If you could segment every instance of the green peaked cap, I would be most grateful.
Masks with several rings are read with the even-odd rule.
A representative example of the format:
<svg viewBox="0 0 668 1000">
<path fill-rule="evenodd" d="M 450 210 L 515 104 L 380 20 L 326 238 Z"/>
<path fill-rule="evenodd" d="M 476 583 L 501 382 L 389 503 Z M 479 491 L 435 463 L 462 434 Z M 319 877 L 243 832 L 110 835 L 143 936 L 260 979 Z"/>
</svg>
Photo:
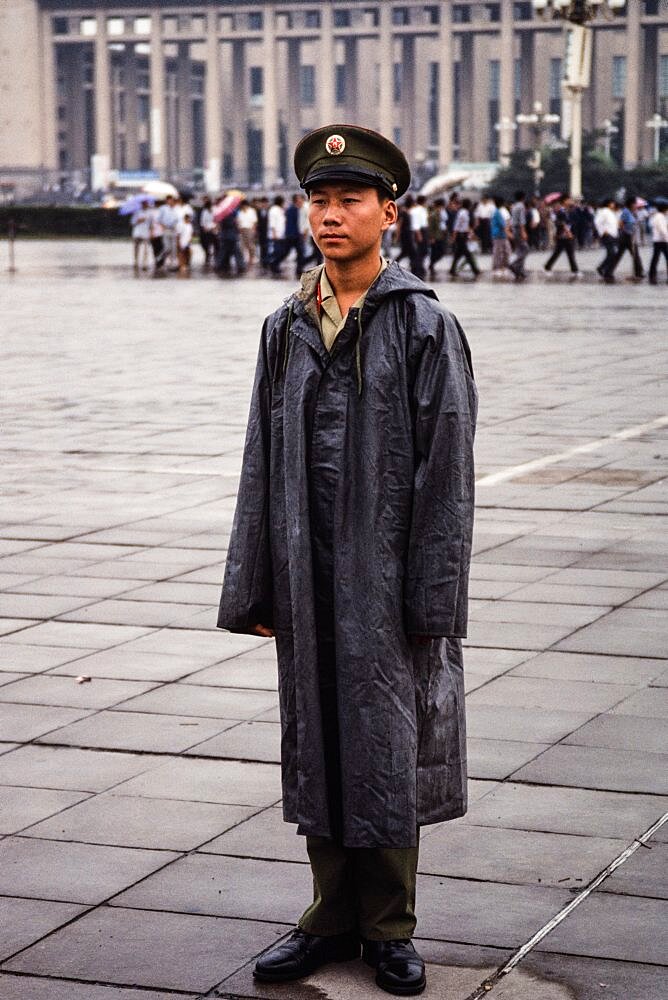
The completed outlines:
<svg viewBox="0 0 668 1000">
<path fill-rule="evenodd" d="M 356 125 L 334 124 L 320 127 L 304 136 L 296 147 L 294 157 L 294 168 L 301 187 L 307 190 L 319 183 L 325 183 L 345 181 L 380 188 L 392 199 L 398 199 L 408 188 L 411 180 L 410 169 L 404 154 L 396 145 L 379 133 Z"/>
</svg>

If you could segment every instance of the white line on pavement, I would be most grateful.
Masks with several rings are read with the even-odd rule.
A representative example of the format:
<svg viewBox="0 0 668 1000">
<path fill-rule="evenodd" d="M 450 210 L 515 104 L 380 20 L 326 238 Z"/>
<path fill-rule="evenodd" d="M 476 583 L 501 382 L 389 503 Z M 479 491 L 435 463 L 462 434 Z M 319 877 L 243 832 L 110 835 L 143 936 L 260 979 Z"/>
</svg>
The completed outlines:
<svg viewBox="0 0 668 1000">
<path fill-rule="evenodd" d="M 654 823 L 654 824 L 627 847 L 584 889 L 511 956 L 509 960 L 488 979 L 479 986 L 466 1000 L 478 1000 L 489 995 L 498 982 L 515 968 L 537 944 L 538 944 L 582 903 L 618 868 L 622 865 L 660 829 L 668 820 L 668 811 Z"/>
<path fill-rule="evenodd" d="M 589 453 L 602 449 L 609 443 L 638 437 L 645 433 L 668 425 L 668 415 L 664 415 L 652 421 L 627 428 L 613 434 L 561 452 L 552 454 L 481 477 L 476 483 L 476 487 L 494 485 L 511 480 L 526 473 L 547 467 L 579 454 Z"/>
</svg>

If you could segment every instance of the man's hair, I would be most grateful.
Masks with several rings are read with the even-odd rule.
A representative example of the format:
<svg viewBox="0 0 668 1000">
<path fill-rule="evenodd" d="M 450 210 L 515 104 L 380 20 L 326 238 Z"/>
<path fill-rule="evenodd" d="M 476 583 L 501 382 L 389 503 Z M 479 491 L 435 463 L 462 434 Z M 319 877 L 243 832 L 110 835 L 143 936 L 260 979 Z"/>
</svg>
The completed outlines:
<svg viewBox="0 0 668 1000">
<path fill-rule="evenodd" d="M 625 201 L 625 207 L 630 209 L 634 208 L 637 200 L 635 196 L 628 196 Z"/>
<path fill-rule="evenodd" d="M 525 192 L 522 190 L 517 190 L 514 195 L 515 201 L 523 201 L 525 197 Z"/>
<path fill-rule="evenodd" d="M 283 196 L 281 195 L 277 195 L 274 199 L 274 205 L 279 206 L 283 206 L 285 200 Z"/>
<path fill-rule="evenodd" d="M 496 207 L 499 208 L 503 207 L 505 200 L 503 197 L 497 195 L 493 197 L 493 200 Z"/>
</svg>

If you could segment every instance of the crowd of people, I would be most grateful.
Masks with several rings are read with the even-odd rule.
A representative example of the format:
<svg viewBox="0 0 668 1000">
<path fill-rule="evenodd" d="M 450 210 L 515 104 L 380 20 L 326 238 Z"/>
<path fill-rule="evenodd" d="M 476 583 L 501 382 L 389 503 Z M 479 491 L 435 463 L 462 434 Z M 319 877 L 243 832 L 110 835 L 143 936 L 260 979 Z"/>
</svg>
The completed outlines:
<svg viewBox="0 0 668 1000">
<path fill-rule="evenodd" d="M 541 267 L 548 276 L 563 253 L 574 278 L 583 276 L 575 256 L 579 250 L 599 247 L 604 255 L 596 270 L 604 283 L 615 283 L 617 267 L 627 253 L 631 259 L 632 279 L 640 282 L 646 276 L 639 248 L 651 241 L 653 252 L 647 275 L 650 284 L 658 284 L 658 267 L 663 256 L 668 273 L 668 199 L 658 198 L 651 207 L 643 199 L 628 197 L 622 206 L 610 197 L 596 205 L 561 194 L 542 200 L 518 190 L 512 200 L 487 194 L 475 202 L 457 192 L 430 201 L 423 195 L 407 195 L 399 205 L 398 223 L 384 235 L 383 254 L 406 264 L 417 277 L 435 279 L 438 267 L 449 258 L 448 274 L 452 280 L 464 273 L 475 279 L 482 273 L 479 257 L 490 256 L 492 277 L 520 282 L 527 278 L 526 260 L 530 253 L 547 253 Z M 191 273 L 193 240 L 198 237 L 204 268 L 223 276 L 253 273 L 281 277 L 285 266 L 293 266 L 296 277 L 322 259 L 310 235 L 307 201 L 302 193 L 287 199 L 282 195 L 244 199 L 220 219 L 216 204 L 208 196 L 195 206 L 180 198 L 169 197 L 158 207 L 144 200 L 131 219 L 135 270 L 152 271 L 157 276 L 175 272 L 185 277 Z"/>
</svg>

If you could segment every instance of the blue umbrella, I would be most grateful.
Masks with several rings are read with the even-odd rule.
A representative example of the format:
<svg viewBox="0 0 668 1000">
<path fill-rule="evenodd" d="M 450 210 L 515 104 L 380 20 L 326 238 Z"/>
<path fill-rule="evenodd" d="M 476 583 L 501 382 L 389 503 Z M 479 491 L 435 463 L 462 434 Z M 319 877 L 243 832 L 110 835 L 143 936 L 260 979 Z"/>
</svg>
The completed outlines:
<svg viewBox="0 0 668 1000">
<path fill-rule="evenodd" d="M 145 194 L 138 194 L 129 197 L 119 208 L 119 214 L 123 216 L 131 215 L 142 208 L 143 203 L 148 202 L 151 207 L 155 204 L 155 199 L 153 196 Z"/>
</svg>

